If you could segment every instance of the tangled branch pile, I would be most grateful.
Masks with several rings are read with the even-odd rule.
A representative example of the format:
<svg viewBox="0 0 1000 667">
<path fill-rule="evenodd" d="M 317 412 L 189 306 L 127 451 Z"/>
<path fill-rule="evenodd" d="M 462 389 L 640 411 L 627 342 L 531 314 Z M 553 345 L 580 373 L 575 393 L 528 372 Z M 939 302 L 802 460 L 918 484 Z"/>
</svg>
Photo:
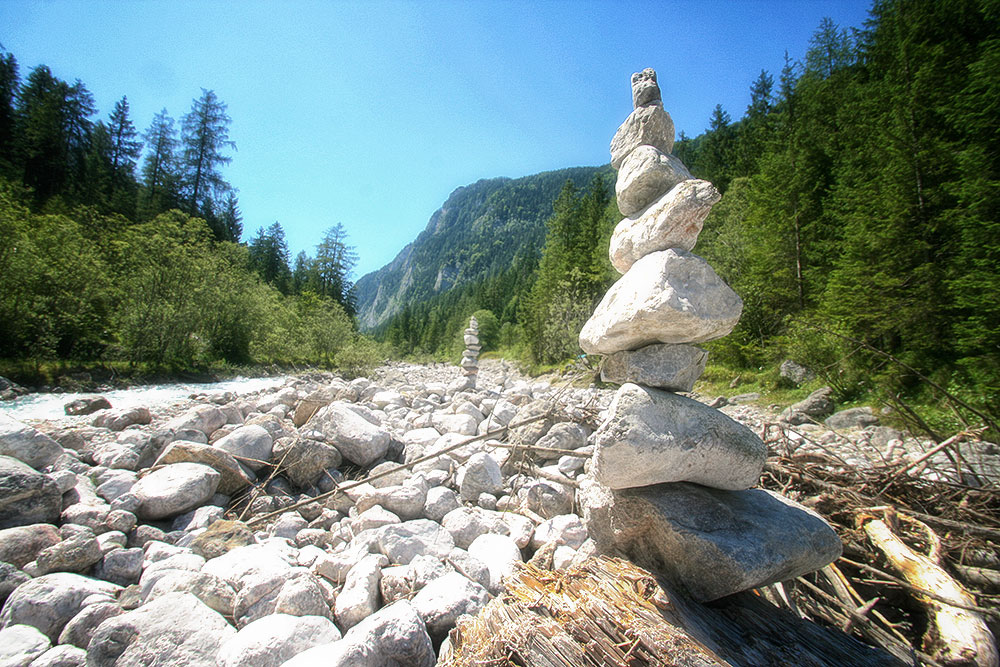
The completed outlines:
<svg viewBox="0 0 1000 667">
<path fill-rule="evenodd" d="M 786 425 L 766 424 L 763 434 L 773 453 L 760 484 L 814 508 L 835 526 L 844 544 L 844 557 L 820 571 L 800 578 L 782 591 L 765 591 L 775 604 L 797 611 L 805 617 L 834 625 L 867 642 L 880 646 L 909 663 L 946 666 L 998 664 L 995 637 L 1000 626 L 1000 495 L 996 473 L 980 456 L 989 445 L 980 441 L 980 431 L 968 431 L 947 439 L 914 460 L 870 460 L 870 466 L 849 466 L 831 449 L 822 454 L 797 452 L 795 443 L 802 441 Z"/>
</svg>

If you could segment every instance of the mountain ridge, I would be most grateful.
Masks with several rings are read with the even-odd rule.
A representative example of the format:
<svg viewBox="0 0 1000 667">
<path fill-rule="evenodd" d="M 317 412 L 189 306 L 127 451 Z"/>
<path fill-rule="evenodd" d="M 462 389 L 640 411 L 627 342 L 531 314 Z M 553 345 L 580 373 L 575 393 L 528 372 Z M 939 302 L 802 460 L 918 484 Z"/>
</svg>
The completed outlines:
<svg viewBox="0 0 1000 667">
<path fill-rule="evenodd" d="M 457 187 L 430 217 L 425 228 L 386 265 L 361 277 L 355 284 L 355 293 L 359 326 L 364 331 L 371 330 L 386 322 L 408 303 L 417 303 L 458 286 L 490 275 L 509 266 L 518 251 L 541 252 L 546 232 L 545 223 L 552 213 L 552 204 L 568 179 L 583 190 L 596 175 L 608 176 L 613 173 L 609 165 L 594 167 L 574 167 L 542 172 L 518 178 L 501 177 L 481 179 L 473 183 Z"/>
</svg>

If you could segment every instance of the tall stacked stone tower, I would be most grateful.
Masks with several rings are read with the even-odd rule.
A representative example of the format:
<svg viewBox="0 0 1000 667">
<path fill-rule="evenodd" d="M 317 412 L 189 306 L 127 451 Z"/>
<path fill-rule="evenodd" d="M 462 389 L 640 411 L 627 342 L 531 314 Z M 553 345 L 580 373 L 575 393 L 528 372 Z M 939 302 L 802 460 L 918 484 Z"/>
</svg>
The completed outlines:
<svg viewBox="0 0 1000 667">
<path fill-rule="evenodd" d="M 595 454 L 590 478 L 584 482 L 581 498 L 590 533 L 603 550 L 622 553 L 645 567 L 664 573 L 696 599 L 705 601 L 794 577 L 824 566 L 839 556 L 842 547 L 832 528 L 818 515 L 776 493 L 750 488 L 756 484 L 766 459 L 766 447 L 754 432 L 718 411 L 674 392 L 689 392 L 704 368 L 708 353 L 695 345 L 728 335 L 741 317 L 742 301 L 702 258 L 692 253 L 706 215 L 721 196 L 711 182 L 695 179 L 672 151 L 675 128 L 663 107 L 654 69 L 632 74 L 633 110 L 611 142 L 612 166 L 619 170 L 616 187 L 619 209 L 626 217 L 615 227 L 610 246 L 611 262 L 623 275 L 609 290 L 579 335 L 582 350 L 606 356 L 602 369 L 603 380 L 622 384 L 610 407 L 608 418 L 594 434 Z"/>
</svg>

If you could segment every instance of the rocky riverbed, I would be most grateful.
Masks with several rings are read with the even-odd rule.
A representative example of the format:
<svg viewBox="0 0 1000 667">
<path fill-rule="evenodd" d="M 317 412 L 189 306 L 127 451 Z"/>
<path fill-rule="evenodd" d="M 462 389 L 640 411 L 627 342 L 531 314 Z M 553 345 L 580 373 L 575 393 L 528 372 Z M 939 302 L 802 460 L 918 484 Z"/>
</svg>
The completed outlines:
<svg viewBox="0 0 1000 667">
<path fill-rule="evenodd" d="M 588 469 L 592 434 L 612 400 L 615 390 L 530 380 L 504 361 L 484 360 L 472 390 L 456 366 L 388 363 L 370 377 L 347 380 L 325 373 L 290 378 L 281 386 L 243 396 L 225 393 L 195 395 L 182 402 L 102 409 L 92 414 L 31 423 L 0 417 L 0 660 L 3 665 L 309 665 L 434 665 L 460 615 L 474 614 L 502 589 L 504 577 L 522 560 L 557 569 L 570 567 L 598 551 L 579 513 L 579 481 Z M 832 465 L 875 465 L 890 458 L 920 457 L 928 444 L 875 424 L 870 411 L 841 428 L 821 425 L 822 396 L 782 416 L 750 404 L 694 395 L 761 434 L 771 447 L 829 458 Z M 998 453 L 984 446 L 976 455 L 995 467 Z"/>
</svg>

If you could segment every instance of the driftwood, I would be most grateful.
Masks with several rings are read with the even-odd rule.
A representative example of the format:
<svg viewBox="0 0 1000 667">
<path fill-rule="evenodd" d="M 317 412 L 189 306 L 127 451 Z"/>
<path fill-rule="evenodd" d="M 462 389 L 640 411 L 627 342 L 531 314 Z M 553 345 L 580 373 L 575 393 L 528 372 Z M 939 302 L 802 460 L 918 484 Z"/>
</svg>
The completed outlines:
<svg viewBox="0 0 1000 667">
<path fill-rule="evenodd" d="M 599 666 L 604 667 L 707 667 L 724 666 L 759 667 L 785 665 L 798 667 L 895 666 L 906 664 L 883 651 L 862 644 L 839 632 L 813 624 L 775 607 L 762 597 L 748 592 L 706 605 L 693 602 L 672 591 L 653 574 L 624 560 L 599 556 L 563 573 L 543 570 L 528 564 L 520 567 L 507 582 L 507 591 L 491 602 L 476 618 L 461 622 L 450 636 L 453 652 L 438 663 L 440 667 L 506 666 L 555 667 Z"/>
<path fill-rule="evenodd" d="M 924 649 L 938 661 L 946 665 L 966 665 L 978 667 L 995 667 L 999 664 L 995 640 L 981 615 L 969 608 L 975 606 L 975 600 L 968 592 L 942 569 L 938 563 L 939 546 L 935 537 L 930 540 L 930 555 L 923 555 L 909 548 L 890 528 L 888 524 L 880 519 L 870 519 L 862 525 L 871 541 L 906 580 L 918 588 L 934 592 L 936 600 L 922 595 L 923 601 L 930 609 L 931 624 L 924 638 Z M 925 533 L 933 534 L 928 528 Z"/>
<path fill-rule="evenodd" d="M 982 429 L 969 429 L 934 446 L 918 459 L 889 461 L 877 452 L 869 454 L 866 467 L 853 466 L 828 451 L 806 453 L 800 436 L 787 437 L 791 429 L 781 424 L 766 424 L 764 434 L 772 452 L 760 485 L 780 492 L 815 509 L 835 527 L 845 546 L 844 556 L 826 569 L 786 583 L 794 607 L 809 618 L 833 625 L 868 643 L 880 646 L 905 661 L 909 656 L 925 666 L 996 665 L 994 635 L 1000 625 L 1000 597 L 993 594 L 1000 578 L 1000 496 L 997 479 L 987 470 L 973 468 L 975 461 L 961 452 L 960 445 L 978 440 Z M 913 567 L 903 568 L 902 561 L 921 554 L 936 568 L 914 578 Z M 882 532 L 876 519 L 889 516 L 889 535 Z M 947 454 L 947 461 L 934 455 Z"/>
</svg>

